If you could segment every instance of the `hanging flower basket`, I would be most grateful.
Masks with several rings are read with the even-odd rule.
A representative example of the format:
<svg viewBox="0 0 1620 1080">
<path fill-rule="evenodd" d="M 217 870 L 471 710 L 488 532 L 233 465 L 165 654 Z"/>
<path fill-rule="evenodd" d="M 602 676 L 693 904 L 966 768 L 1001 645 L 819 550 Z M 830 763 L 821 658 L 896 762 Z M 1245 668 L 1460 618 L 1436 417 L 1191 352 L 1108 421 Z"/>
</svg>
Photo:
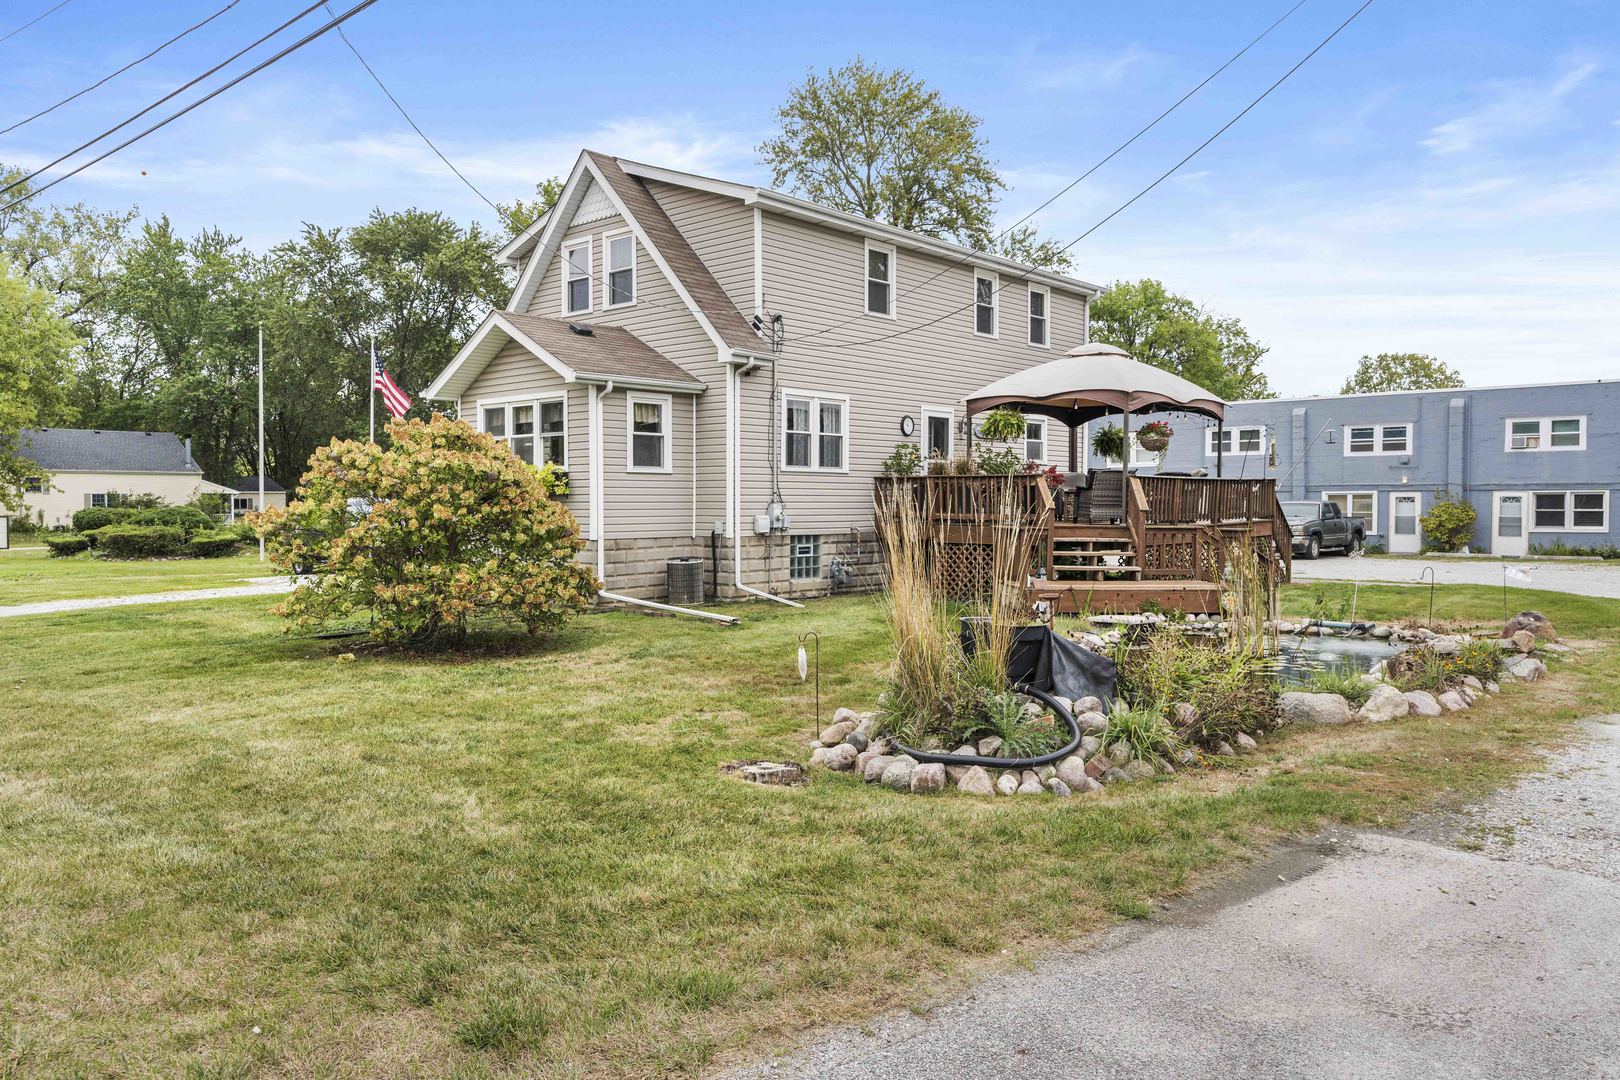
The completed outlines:
<svg viewBox="0 0 1620 1080">
<path fill-rule="evenodd" d="M 1164 421 L 1154 421 L 1143 426 L 1138 432 L 1136 437 L 1139 445 L 1144 449 L 1153 453 L 1163 453 L 1168 447 L 1174 430 Z"/>
</svg>

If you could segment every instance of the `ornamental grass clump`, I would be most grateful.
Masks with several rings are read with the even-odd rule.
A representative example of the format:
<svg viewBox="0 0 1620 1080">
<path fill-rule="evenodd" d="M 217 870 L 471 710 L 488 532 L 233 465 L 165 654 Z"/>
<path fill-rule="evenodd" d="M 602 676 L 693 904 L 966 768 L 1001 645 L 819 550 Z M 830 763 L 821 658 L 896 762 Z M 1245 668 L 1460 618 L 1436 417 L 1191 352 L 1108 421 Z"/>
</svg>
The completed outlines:
<svg viewBox="0 0 1620 1080">
<path fill-rule="evenodd" d="M 269 559 L 287 573 L 313 567 L 314 576 L 272 610 L 288 619 L 290 628 L 319 628 L 362 613 L 371 615 L 371 637 L 380 641 L 418 645 L 463 639 L 473 618 L 491 617 L 536 635 L 589 608 L 599 584 L 590 570 L 574 558 L 581 547 L 577 523 L 566 508 L 549 497 L 539 475 L 501 443 L 461 422 L 434 415 L 428 420 L 395 421 L 385 428 L 390 446 L 335 440 L 313 454 L 297 502 L 248 516 L 265 538 Z"/>
</svg>

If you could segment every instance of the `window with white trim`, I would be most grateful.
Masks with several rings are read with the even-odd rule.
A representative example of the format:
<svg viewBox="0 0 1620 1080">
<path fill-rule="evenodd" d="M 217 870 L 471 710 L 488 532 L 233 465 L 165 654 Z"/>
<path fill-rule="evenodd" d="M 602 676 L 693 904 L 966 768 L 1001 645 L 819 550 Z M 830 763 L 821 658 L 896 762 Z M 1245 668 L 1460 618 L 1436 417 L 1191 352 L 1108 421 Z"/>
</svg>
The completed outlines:
<svg viewBox="0 0 1620 1080">
<path fill-rule="evenodd" d="M 1586 416 L 1569 417 L 1511 418 L 1506 421 L 1506 440 L 1505 449 L 1509 452 L 1540 451 L 1577 451 L 1586 449 Z"/>
<path fill-rule="evenodd" d="M 562 396 L 482 404 L 482 431 L 507 445 L 520 460 L 532 465 L 552 462 L 561 468 L 567 465 L 566 440 L 566 403 Z"/>
<path fill-rule="evenodd" d="M 952 456 L 953 446 L 954 410 L 943 408 L 923 408 L 922 413 L 922 433 L 921 452 L 925 459 L 936 455 L 947 459 Z"/>
<path fill-rule="evenodd" d="M 1027 461 L 1045 464 L 1046 460 L 1046 420 L 1042 418 L 1026 418 L 1026 427 L 1024 435 L 1024 455 Z"/>
<path fill-rule="evenodd" d="M 589 240 L 583 243 L 564 248 L 564 313 L 569 314 L 588 312 L 591 308 L 591 244 Z"/>
<path fill-rule="evenodd" d="M 36 494 L 44 493 L 44 483 L 43 478 L 36 476 L 24 478 L 22 486 L 23 493 Z"/>
<path fill-rule="evenodd" d="M 997 336 L 997 317 L 998 281 L 995 275 L 974 271 L 974 325 L 975 333 L 982 336 Z"/>
<path fill-rule="evenodd" d="M 1531 531 L 1581 531 L 1604 532 L 1608 531 L 1608 490 L 1591 491 L 1538 491 L 1532 493 L 1533 518 Z"/>
<path fill-rule="evenodd" d="M 1167 451 L 1151 451 L 1140 445 L 1138 438 L 1139 432 L 1132 430 L 1129 437 L 1130 447 L 1130 465 L 1133 469 L 1146 467 L 1155 468 L 1161 465 Z"/>
<path fill-rule="evenodd" d="M 865 250 L 866 272 L 866 310 L 868 314 L 890 317 L 894 316 L 894 290 L 896 254 L 894 248 L 868 243 Z"/>
<path fill-rule="evenodd" d="M 821 536 L 814 534 L 795 534 L 790 537 L 790 550 L 789 579 L 798 580 L 821 578 Z"/>
<path fill-rule="evenodd" d="M 606 280 L 606 307 L 618 307 L 634 303 L 636 290 L 635 242 L 632 234 L 626 233 L 605 238 L 607 268 Z"/>
<path fill-rule="evenodd" d="M 257 509 L 257 497 L 253 495 L 238 495 L 232 496 L 232 514 L 246 513 Z"/>
<path fill-rule="evenodd" d="M 1042 347 L 1049 347 L 1049 311 L 1050 297 L 1048 289 L 1030 287 L 1028 294 L 1029 332 L 1029 344 Z"/>
<path fill-rule="evenodd" d="M 1221 455 L 1259 453 L 1264 452 L 1264 429 L 1260 426 L 1237 426 L 1221 428 L 1207 428 L 1206 456 L 1215 457 L 1218 449 Z"/>
<path fill-rule="evenodd" d="M 1344 429 L 1344 455 L 1349 456 L 1364 456 L 1412 453 L 1412 424 L 1394 424 L 1347 425 Z"/>
<path fill-rule="evenodd" d="M 628 434 L 627 471 L 647 471 L 666 472 L 671 470 L 670 454 L 672 397 L 629 393 L 627 397 Z"/>
<path fill-rule="evenodd" d="M 783 465 L 784 469 L 842 471 L 846 470 L 847 399 L 789 392 L 783 397 Z"/>
<path fill-rule="evenodd" d="M 1377 493 L 1373 491 L 1340 491 L 1338 492 L 1325 492 L 1322 497 L 1326 501 L 1336 505 L 1344 516 L 1361 518 L 1365 521 L 1367 533 L 1378 533 L 1377 518 Z"/>
</svg>

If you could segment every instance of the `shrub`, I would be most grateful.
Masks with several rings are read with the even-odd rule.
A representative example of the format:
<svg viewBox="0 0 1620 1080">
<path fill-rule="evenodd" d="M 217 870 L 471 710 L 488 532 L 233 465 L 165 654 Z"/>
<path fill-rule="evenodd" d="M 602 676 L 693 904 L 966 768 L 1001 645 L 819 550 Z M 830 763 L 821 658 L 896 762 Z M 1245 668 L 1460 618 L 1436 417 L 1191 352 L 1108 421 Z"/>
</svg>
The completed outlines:
<svg viewBox="0 0 1620 1080">
<path fill-rule="evenodd" d="M 86 551 L 90 546 L 89 540 L 77 534 L 49 534 L 44 537 L 44 542 L 48 549 L 51 557 L 67 557 Z"/>
<path fill-rule="evenodd" d="M 179 529 L 188 537 L 197 532 L 214 530 L 215 520 L 195 506 L 164 506 L 153 508 L 136 510 L 126 520 L 128 524 L 147 526 L 159 526 Z"/>
<path fill-rule="evenodd" d="M 232 535 L 242 544 L 257 541 L 257 531 L 254 526 L 245 522 L 238 523 L 220 528 L 215 532 L 228 533 Z"/>
<path fill-rule="evenodd" d="M 961 710 L 951 731 L 953 741 L 959 743 L 995 736 L 1002 738 L 1002 744 L 996 756 L 1009 759 L 1039 756 L 1059 749 L 1065 744 L 1068 734 L 1067 727 L 1059 727 L 1050 714 L 1033 717 L 1026 715 L 1020 694 L 1009 691 L 983 695 L 972 712 Z"/>
<path fill-rule="evenodd" d="M 1108 716 L 1107 727 L 1101 738 L 1105 754 L 1107 748 L 1122 741 L 1131 747 L 1133 756 L 1151 762 L 1168 762 L 1186 745 L 1164 715 L 1164 707 L 1157 703 L 1132 707 L 1122 701 L 1116 701 Z"/>
<path fill-rule="evenodd" d="M 324 571 L 273 610 L 298 627 L 319 627 L 364 611 L 372 613 L 371 637 L 383 641 L 422 644 L 464 637 L 470 620 L 481 615 L 520 625 L 532 635 L 554 627 L 589 607 L 599 586 L 590 569 L 575 560 L 581 545 L 576 521 L 563 504 L 548 498 L 537 472 L 488 435 L 437 414 L 425 420 L 393 421 L 386 428 L 390 446 L 336 440 L 315 452 L 302 482 L 302 497 L 288 506 L 248 515 L 265 536 L 269 556 L 280 570 L 319 564 Z"/>
<path fill-rule="evenodd" d="M 1461 645 L 1457 652 L 1447 655 L 1437 653 L 1431 645 L 1418 646 L 1390 658 L 1386 665 L 1388 680 L 1402 690 L 1423 690 L 1439 693 L 1457 686 L 1465 675 L 1471 675 L 1483 681 L 1497 678 L 1502 661 L 1501 650 L 1492 639 L 1475 639 Z"/>
<path fill-rule="evenodd" d="M 182 555 L 194 558 L 210 558 L 227 556 L 233 553 L 241 541 L 235 529 L 210 532 L 200 532 L 193 535 L 183 546 Z"/>
<path fill-rule="evenodd" d="M 914 442 L 901 442 L 896 444 L 892 452 L 882 463 L 882 473 L 889 476 L 913 476 L 920 470 L 922 460 L 920 449 Z"/>
<path fill-rule="evenodd" d="M 1421 519 L 1422 531 L 1428 547 L 1441 552 L 1457 552 L 1472 539 L 1477 518 L 1477 510 L 1471 503 L 1449 492 L 1441 492 Z"/>
<path fill-rule="evenodd" d="M 1620 560 L 1620 544 L 1571 545 L 1561 540 L 1549 544 L 1532 544 L 1530 550 L 1531 554 L 1551 556 L 1576 556 L 1597 557 L 1606 560 Z"/>
<path fill-rule="evenodd" d="M 1027 422 L 1024 416 L 1016 410 L 1005 408 L 996 408 L 987 413 L 980 427 L 980 433 L 985 440 L 1003 442 L 1022 438 L 1027 431 Z"/>
<path fill-rule="evenodd" d="M 1226 649 L 1215 643 L 1185 636 L 1173 628 L 1151 631 L 1121 645 L 1115 657 L 1119 672 L 1118 693 L 1125 702 L 1138 707 L 1155 707 L 1165 714 L 1173 703 L 1183 702 L 1193 706 L 1197 717 L 1177 732 L 1182 739 L 1203 744 L 1232 739 L 1237 733 L 1256 734 L 1276 727 L 1278 719 L 1278 692 L 1267 658 L 1249 651 Z"/>
<path fill-rule="evenodd" d="M 125 523 L 137 512 L 134 508 L 120 507 L 91 507 L 75 511 L 72 515 L 72 527 L 74 531 L 81 534 L 94 529 L 98 529 L 109 525 Z"/>
<path fill-rule="evenodd" d="M 1357 672 L 1335 669 L 1331 669 L 1315 673 L 1304 688 L 1310 692 L 1336 694 L 1345 698 L 1353 708 L 1359 708 L 1367 702 L 1372 692 L 1372 684 L 1362 678 Z"/>
<path fill-rule="evenodd" d="M 229 498 L 226 494 L 217 492 L 205 492 L 198 494 L 186 505 L 196 509 L 209 517 L 212 521 L 219 521 L 225 518 L 229 510 Z"/>
<path fill-rule="evenodd" d="M 1025 460 L 1018 451 L 1010 448 L 1001 448 L 989 447 L 980 450 L 977 459 L 978 471 L 990 475 L 1011 476 L 1020 472 Z"/>
<path fill-rule="evenodd" d="M 170 526 L 129 524 L 125 525 L 111 525 L 95 530 L 95 548 L 104 557 L 120 559 L 154 558 L 178 554 L 185 538 L 180 528 Z"/>
</svg>

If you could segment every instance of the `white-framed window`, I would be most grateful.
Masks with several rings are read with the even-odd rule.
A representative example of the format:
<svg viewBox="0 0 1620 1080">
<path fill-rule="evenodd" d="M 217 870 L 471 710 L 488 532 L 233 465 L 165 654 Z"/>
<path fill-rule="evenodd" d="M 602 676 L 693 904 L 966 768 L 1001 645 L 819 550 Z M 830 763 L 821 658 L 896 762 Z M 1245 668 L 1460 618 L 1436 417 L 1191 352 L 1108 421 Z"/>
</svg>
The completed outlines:
<svg viewBox="0 0 1620 1080">
<path fill-rule="evenodd" d="M 1514 418 L 1506 419 L 1505 451 L 1510 452 L 1541 451 L 1577 451 L 1586 449 L 1586 416 L 1566 417 Z"/>
<path fill-rule="evenodd" d="M 1130 468 L 1155 468 L 1161 465 L 1166 451 L 1150 451 L 1140 445 L 1138 441 L 1138 432 L 1134 430 L 1130 432 Z"/>
<path fill-rule="evenodd" d="M 991 273 L 975 270 L 974 275 L 974 330 L 977 335 L 995 337 L 998 333 L 998 300 L 999 292 L 997 276 Z"/>
<path fill-rule="evenodd" d="M 231 506 L 233 515 L 254 511 L 257 507 L 257 495 L 232 495 Z"/>
<path fill-rule="evenodd" d="M 42 477 L 33 476 L 31 477 L 25 477 L 22 484 L 22 492 L 29 494 L 40 494 L 44 492 L 44 482 Z"/>
<path fill-rule="evenodd" d="M 1029 330 L 1028 335 L 1029 344 L 1040 347 L 1050 347 L 1050 297 L 1049 290 L 1042 287 L 1031 286 L 1028 291 Z"/>
<path fill-rule="evenodd" d="M 1322 499 L 1337 506 L 1343 515 L 1351 517 L 1360 517 L 1365 521 L 1367 533 L 1378 533 L 1377 510 L 1378 504 L 1377 493 L 1373 491 L 1330 491 L 1323 494 Z"/>
<path fill-rule="evenodd" d="M 1222 455 L 1264 453 L 1264 429 L 1260 426 L 1235 426 L 1220 428 L 1207 428 L 1206 456 L 1215 457 L 1218 449 Z"/>
<path fill-rule="evenodd" d="M 1046 464 L 1046 418 L 1027 417 L 1024 438 L 1024 455 L 1027 461 Z"/>
<path fill-rule="evenodd" d="M 1372 424 L 1345 425 L 1344 430 L 1344 456 L 1368 456 L 1406 454 L 1412 453 L 1413 437 L 1413 425 L 1409 423 L 1380 423 Z"/>
<path fill-rule="evenodd" d="M 868 241 L 865 247 L 865 274 L 866 288 L 865 309 L 867 314 L 890 318 L 895 318 L 896 249 L 891 246 L 876 244 Z"/>
<path fill-rule="evenodd" d="M 507 445 L 518 458 L 531 465 L 553 462 L 560 467 L 567 467 L 566 431 L 567 421 L 566 399 L 563 394 L 479 402 L 481 430 Z"/>
<path fill-rule="evenodd" d="M 672 416 L 672 396 L 632 393 L 626 394 L 627 424 L 627 472 L 668 472 L 672 469 L 670 452 Z"/>
<path fill-rule="evenodd" d="M 954 453 L 954 409 L 940 407 L 924 407 L 921 412 L 922 421 L 920 435 L 921 441 L 920 446 L 922 454 L 925 459 L 936 454 L 948 460 Z"/>
<path fill-rule="evenodd" d="M 1585 491 L 1538 491 L 1532 493 L 1532 520 L 1531 531 L 1579 531 L 1608 532 L 1608 490 L 1589 490 Z"/>
<path fill-rule="evenodd" d="M 606 267 L 606 286 L 605 307 L 612 308 L 633 304 L 636 296 L 636 246 L 634 236 L 628 231 L 603 237 Z"/>
<path fill-rule="evenodd" d="M 588 238 L 582 242 L 565 247 L 563 251 L 564 262 L 562 306 L 564 314 L 576 314 L 590 311 L 592 306 L 591 270 L 592 254 L 592 241 Z"/>
<path fill-rule="evenodd" d="M 847 442 L 848 398 L 838 396 L 788 391 L 783 394 L 782 417 L 783 444 L 782 449 L 782 467 L 787 470 L 801 470 L 848 471 Z"/>
<path fill-rule="evenodd" d="M 789 573 L 790 579 L 799 580 L 821 578 L 821 537 L 816 534 L 792 534 L 790 538 L 790 552 Z"/>
</svg>

